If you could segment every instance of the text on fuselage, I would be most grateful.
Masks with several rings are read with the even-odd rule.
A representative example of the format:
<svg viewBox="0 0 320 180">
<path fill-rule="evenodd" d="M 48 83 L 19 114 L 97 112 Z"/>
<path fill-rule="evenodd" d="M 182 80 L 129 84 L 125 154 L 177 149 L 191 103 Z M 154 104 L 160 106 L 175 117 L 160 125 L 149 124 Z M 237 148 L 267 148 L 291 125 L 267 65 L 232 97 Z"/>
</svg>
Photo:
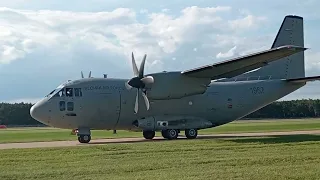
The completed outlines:
<svg viewBox="0 0 320 180">
<path fill-rule="evenodd" d="M 96 85 L 98 86 L 90 86 L 84 87 L 85 92 L 86 91 L 101 90 L 124 90 L 124 89 L 123 87 L 113 86 L 102 86 Z"/>
</svg>

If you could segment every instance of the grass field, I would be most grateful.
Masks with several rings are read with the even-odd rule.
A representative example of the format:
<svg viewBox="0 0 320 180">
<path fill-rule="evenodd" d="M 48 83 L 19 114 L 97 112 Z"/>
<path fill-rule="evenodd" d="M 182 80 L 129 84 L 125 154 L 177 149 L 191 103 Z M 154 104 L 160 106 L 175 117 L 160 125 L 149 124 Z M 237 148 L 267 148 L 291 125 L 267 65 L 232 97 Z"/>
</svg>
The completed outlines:
<svg viewBox="0 0 320 180">
<path fill-rule="evenodd" d="M 0 180 L 27 179 L 43 179 L 47 180 L 54 179 L 103 179 L 185 179 L 251 179 L 255 180 L 272 179 L 319 179 L 320 175 L 320 136 L 314 135 L 293 135 L 291 136 L 281 136 L 257 138 L 201 139 L 145 142 L 129 144 L 112 144 L 96 146 L 88 146 L 65 148 L 23 149 L 0 150 L 1 157 L 0 164 Z"/>
<path fill-rule="evenodd" d="M 110 144 L 94 146 L 85 146 L 58 148 L 10 149 L 0 151 L 0 180 L 33 179 L 43 179 L 47 180 L 54 179 L 99 179 L 103 180 L 108 179 L 185 179 L 251 179 L 255 180 L 274 179 L 320 179 L 320 135 L 287 135 L 285 136 L 251 137 L 241 138 L 201 138 L 193 140 L 152 141 L 124 144 Z M 200 134 L 243 132 L 283 131 L 320 129 L 320 120 L 312 119 L 302 120 L 266 121 L 238 121 L 216 128 L 200 131 Z M 1 142 L 38 141 L 76 139 L 75 135 L 70 135 L 70 130 L 66 130 L 47 128 L 17 128 L 13 129 L 0 130 Z M 118 135 L 113 135 L 111 131 L 93 131 L 93 138 L 137 137 L 141 137 L 141 133 L 135 132 L 118 131 Z"/>
<path fill-rule="evenodd" d="M 259 132 L 282 131 L 305 130 L 309 130 L 320 129 L 320 119 L 299 119 L 297 120 L 261 120 L 253 121 L 255 120 L 245 121 L 237 121 L 224 125 L 214 128 L 207 129 L 199 131 L 199 134 L 231 133 L 238 132 Z M 51 128 L 9 128 L 0 130 L 0 143 L 19 142 L 44 141 L 67 140 L 75 140 L 77 139 L 75 135 L 71 135 L 71 130 Z M 117 131 L 117 134 L 112 134 L 112 131 L 100 130 L 92 130 L 92 139 L 103 138 L 135 137 L 142 137 L 142 132 Z M 160 136 L 160 132 L 155 135 Z"/>
</svg>

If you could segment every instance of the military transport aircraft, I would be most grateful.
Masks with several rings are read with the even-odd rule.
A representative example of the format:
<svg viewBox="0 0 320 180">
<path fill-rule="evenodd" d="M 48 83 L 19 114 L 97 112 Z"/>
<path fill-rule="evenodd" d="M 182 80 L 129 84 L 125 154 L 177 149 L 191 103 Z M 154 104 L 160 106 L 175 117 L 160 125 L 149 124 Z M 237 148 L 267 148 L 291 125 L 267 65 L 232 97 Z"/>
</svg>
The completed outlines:
<svg viewBox="0 0 320 180">
<path fill-rule="evenodd" d="M 30 113 L 33 118 L 47 125 L 60 128 L 78 129 L 78 140 L 82 143 L 88 143 L 91 139 L 91 129 L 136 130 L 142 131 L 145 139 L 153 139 L 156 131 L 160 131 L 165 139 L 176 139 L 181 130 L 185 132 L 185 136 L 190 139 L 196 138 L 199 129 L 211 128 L 228 123 L 245 116 L 275 101 L 304 86 L 307 81 L 319 80 L 320 76 L 314 77 L 305 77 L 304 60 L 304 49 L 303 17 L 288 15 L 284 19 L 272 46 L 271 49 L 197 68 L 184 71 L 163 72 L 144 74 L 145 55 L 139 68 L 136 65 L 133 53 L 132 56 L 133 77 L 129 79 L 99 78 L 88 77 L 63 83 L 37 103 L 30 108 Z"/>
</svg>

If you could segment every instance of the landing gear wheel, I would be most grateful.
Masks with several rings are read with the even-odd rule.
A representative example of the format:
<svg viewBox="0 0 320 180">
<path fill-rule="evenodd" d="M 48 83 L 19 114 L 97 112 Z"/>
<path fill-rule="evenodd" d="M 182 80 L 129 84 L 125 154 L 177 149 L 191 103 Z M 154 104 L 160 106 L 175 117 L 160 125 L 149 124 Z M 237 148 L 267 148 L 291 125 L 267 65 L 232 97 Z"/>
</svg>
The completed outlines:
<svg viewBox="0 0 320 180">
<path fill-rule="evenodd" d="M 155 131 L 143 131 L 143 135 L 145 139 L 153 139 L 155 136 Z"/>
<path fill-rule="evenodd" d="M 164 137 L 167 139 L 172 140 L 173 139 L 177 139 L 179 132 L 178 130 L 174 129 L 167 129 L 169 130 L 165 130 L 163 133 L 163 135 L 166 135 Z"/>
<path fill-rule="evenodd" d="M 162 130 L 161 132 L 162 136 L 166 139 L 168 138 L 167 135 L 167 130 Z"/>
<path fill-rule="evenodd" d="M 198 133 L 197 130 L 198 129 L 186 129 L 185 132 L 185 136 L 189 139 L 195 139 L 196 138 Z"/>
<path fill-rule="evenodd" d="M 78 141 L 81 143 L 89 143 L 91 139 L 91 136 L 89 135 L 79 135 L 78 137 Z"/>
</svg>

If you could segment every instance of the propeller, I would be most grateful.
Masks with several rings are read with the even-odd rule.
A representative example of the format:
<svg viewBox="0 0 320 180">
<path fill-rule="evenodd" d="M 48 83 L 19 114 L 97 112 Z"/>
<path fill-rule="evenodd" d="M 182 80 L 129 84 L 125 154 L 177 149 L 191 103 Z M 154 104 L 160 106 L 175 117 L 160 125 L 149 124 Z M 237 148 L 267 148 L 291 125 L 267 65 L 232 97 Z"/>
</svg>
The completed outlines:
<svg viewBox="0 0 320 180">
<path fill-rule="evenodd" d="M 125 83 L 126 88 L 129 90 L 132 88 L 136 88 L 137 90 L 137 91 L 134 110 L 136 114 L 138 111 L 138 106 L 139 102 L 138 102 L 140 94 L 143 96 L 144 100 L 147 110 L 149 110 L 150 104 L 144 88 L 147 86 L 145 85 L 153 84 L 154 82 L 154 78 L 151 76 L 144 76 L 144 67 L 147 55 L 145 54 L 141 63 L 140 66 L 139 71 L 138 69 L 135 60 L 133 52 L 132 53 L 132 65 L 134 77 L 129 80 Z"/>
<path fill-rule="evenodd" d="M 83 72 L 81 70 L 81 77 L 84 78 Z M 90 70 L 88 77 L 89 78 L 91 78 L 91 72 Z"/>
</svg>

